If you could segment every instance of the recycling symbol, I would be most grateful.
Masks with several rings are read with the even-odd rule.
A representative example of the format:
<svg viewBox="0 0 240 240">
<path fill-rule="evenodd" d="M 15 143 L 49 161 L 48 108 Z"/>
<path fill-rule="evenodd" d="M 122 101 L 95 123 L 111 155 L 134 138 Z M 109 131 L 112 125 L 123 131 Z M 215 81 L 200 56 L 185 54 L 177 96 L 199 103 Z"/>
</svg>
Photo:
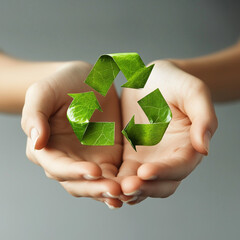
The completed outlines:
<svg viewBox="0 0 240 240">
<path fill-rule="evenodd" d="M 154 66 L 152 65 L 146 67 L 138 53 L 117 53 L 113 54 L 107 54 L 100 56 L 85 81 L 85 83 L 105 97 L 113 82 L 120 70 L 128 81 L 120 87 L 139 89 L 144 87 Z M 103 111 L 93 91 L 81 93 L 69 94 L 73 99 L 67 111 L 67 117 L 72 127 L 74 132 L 79 140 L 84 145 L 90 145 L 99 146 L 114 145 L 115 127 L 115 122 L 89 122 L 95 110 Z M 141 145 L 150 146 L 155 145 L 160 142 L 172 118 L 172 114 L 169 107 L 158 88 L 138 101 L 138 103 L 146 115 L 149 121 L 149 124 L 135 124 L 134 115 L 122 131 L 123 134 L 135 150 L 136 152 L 136 145 Z"/>
</svg>

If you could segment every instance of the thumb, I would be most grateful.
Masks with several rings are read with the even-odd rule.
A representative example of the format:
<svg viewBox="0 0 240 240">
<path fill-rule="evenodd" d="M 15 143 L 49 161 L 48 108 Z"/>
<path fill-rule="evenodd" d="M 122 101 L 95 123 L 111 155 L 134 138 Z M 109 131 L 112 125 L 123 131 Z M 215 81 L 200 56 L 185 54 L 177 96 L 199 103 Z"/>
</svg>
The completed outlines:
<svg viewBox="0 0 240 240">
<path fill-rule="evenodd" d="M 50 128 L 48 120 L 50 116 L 53 112 L 55 95 L 52 89 L 47 82 L 40 82 L 32 85 L 27 91 L 25 99 L 25 103 L 23 108 L 21 125 L 24 131 L 28 137 L 32 140 L 33 148 L 39 150 L 46 146 L 50 135 Z"/>
<path fill-rule="evenodd" d="M 217 119 L 214 108 L 211 98 L 210 93 L 206 85 L 202 81 L 198 80 L 199 81 L 196 88 L 191 90 L 191 95 L 190 93 L 186 99 L 185 97 L 183 103 L 186 113 L 190 119 L 192 123 L 190 131 L 190 136 L 192 144 L 195 150 L 202 154 L 207 155 L 208 154 L 210 141 L 217 128 L 218 124 Z"/>
</svg>

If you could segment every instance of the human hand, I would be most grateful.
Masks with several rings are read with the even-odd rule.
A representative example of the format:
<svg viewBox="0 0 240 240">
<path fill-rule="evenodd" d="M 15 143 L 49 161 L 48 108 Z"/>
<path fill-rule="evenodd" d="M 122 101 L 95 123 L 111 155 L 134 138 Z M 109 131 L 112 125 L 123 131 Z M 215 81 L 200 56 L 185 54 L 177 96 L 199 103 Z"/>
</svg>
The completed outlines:
<svg viewBox="0 0 240 240">
<path fill-rule="evenodd" d="M 77 197 L 90 197 L 104 202 L 113 207 L 120 207 L 123 203 L 116 198 L 121 194 L 121 189 L 119 184 L 114 180 L 121 162 L 122 150 L 121 119 L 119 99 L 116 93 L 114 86 L 110 89 L 107 96 L 103 97 L 95 91 L 95 93 L 102 108 L 103 114 L 96 110 L 90 121 L 102 122 L 106 121 L 111 122 L 115 122 L 116 129 L 115 142 L 115 146 L 106 146 L 102 147 L 96 146 L 83 146 L 76 137 L 67 119 L 66 114 L 68 107 L 73 99 L 66 94 L 90 91 L 93 90 L 83 82 L 91 69 L 91 65 L 83 62 L 66 63 L 66 65 L 53 75 L 32 85 L 27 92 L 22 117 L 22 127 L 28 137 L 27 144 L 27 155 L 29 159 L 43 168 L 47 176 L 60 182 L 63 187 L 71 194 Z"/>
<path fill-rule="evenodd" d="M 76 138 L 66 119 L 66 111 L 71 101 L 66 94 L 70 92 L 81 92 L 91 90 L 82 83 L 89 71 L 90 67 L 84 63 L 79 63 L 74 65 L 70 65 L 51 78 L 34 85 L 28 90 L 23 115 L 23 127 L 28 136 L 27 154 L 30 159 L 44 168 L 48 177 L 59 180 L 66 190 L 75 196 L 89 196 L 101 201 L 106 201 L 110 206 L 121 207 L 121 202 L 116 199 L 103 197 L 102 193 L 119 196 L 121 192 L 120 186 L 113 180 L 121 163 L 121 139 L 120 132 L 121 124 L 119 123 L 120 115 L 118 100 L 115 90 L 111 89 L 106 98 L 100 97 L 96 92 L 103 110 L 104 114 L 96 112 L 93 117 L 92 121 L 116 121 L 116 144 L 112 147 L 98 147 L 82 146 Z M 176 68 L 173 64 L 160 60 L 156 65 L 146 86 L 143 90 L 124 89 L 122 97 L 123 115 L 124 125 L 130 119 L 136 109 L 136 118 L 141 124 L 147 120 L 141 109 L 136 106 L 137 101 L 156 88 L 160 88 L 173 113 L 173 119 L 161 143 L 152 147 L 138 147 L 138 153 L 134 152 L 129 143 L 125 142 L 123 161 L 118 177 L 121 182 L 122 189 L 125 195 L 142 193 L 137 197 L 122 197 L 121 200 L 130 200 L 134 203 L 139 202 L 148 196 L 155 197 L 166 197 L 173 193 L 179 184 L 180 180 L 187 176 L 201 160 L 203 154 L 207 154 L 207 136 L 203 142 L 203 135 L 208 128 L 212 135 L 216 128 L 216 118 L 207 89 L 201 81 Z M 36 125 L 40 135 L 36 142 L 32 141 L 30 132 Z M 194 106 L 198 106 L 208 118 L 200 117 Z M 100 180 L 88 181 L 83 178 L 89 175 Z M 38 149 L 42 150 L 33 151 L 33 144 Z M 71 80 L 66 82 L 66 78 Z"/>
<path fill-rule="evenodd" d="M 159 88 L 167 102 L 172 112 L 173 117 L 165 134 L 161 142 L 155 146 L 138 146 L 136 153 L 126 139 L 124 139 L 123 162 L 118 174 L 118 178 L 124 195 L 121 199 L 133 204 L 137 203 L 148 197 L 167 197 L 174 193 L 180 183 L 185 177 L 189 175 L 200 162 L 203 156 L 208 154 L 210 140 L 214 133 L 217 127 L 217 120 L 214 109 L 208 89 L 202 81 L 183 71 L 170 62 L 161 60 L 154 62 L 155 66 L 144 88 L 139 90 L 129 89 L 123 89 L 121 101 L 122 101 L 123 126 L 125 126 L 134 114 L 137 123 L 148 123 L 147 117 L 136 102 L 157 88 Z"/>
</svg>

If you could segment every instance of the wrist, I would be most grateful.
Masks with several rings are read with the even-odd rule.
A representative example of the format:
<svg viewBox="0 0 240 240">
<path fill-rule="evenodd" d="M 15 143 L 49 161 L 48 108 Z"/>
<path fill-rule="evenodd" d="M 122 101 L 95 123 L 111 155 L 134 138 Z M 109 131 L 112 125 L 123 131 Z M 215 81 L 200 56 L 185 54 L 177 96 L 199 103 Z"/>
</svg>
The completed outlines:
<svg viewBox="0 0 240 240">
<path fill-rule="evenodd" d="M 24 103 L 26 91 L 32 84 L 49 76 L 53 74 L 66 63 L 60 62 L 31 62 L 15 59 L 4 55 L 4 60 L 2 66 L 0 76 L 0 111 L 11 113 L 20 113 L 22 109 Z M 14 71 L 11 70 L 14 69 Z"/>
</svg>

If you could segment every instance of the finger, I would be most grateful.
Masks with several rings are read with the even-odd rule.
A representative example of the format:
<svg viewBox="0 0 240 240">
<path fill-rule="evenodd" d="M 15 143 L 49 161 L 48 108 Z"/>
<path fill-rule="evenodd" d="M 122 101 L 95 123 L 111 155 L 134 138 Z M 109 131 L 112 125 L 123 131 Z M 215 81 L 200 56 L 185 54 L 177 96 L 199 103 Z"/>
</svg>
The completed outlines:
<svg viewBox="0 0 240 240">
<path fill-rule="evenodd" d="M 132 160 L 124 160 L 120 168 L 119 172 L 116 179 L 119 183 L 120 184 L 122 184 L 122 181 L 124 181 L 124 179 L 130 177 L 128 176 L 133 176 L 133 179 L 132 186 L 130 186 L 130 190 L 132 188 L 137 188 L 139 184 L 137 180 L 140 178 L 136 177 L 137 175 L 137 169 L 139 168 L 140 164 L 139 162 Z M 131 201 L 131 199 L 135 196 L 127 196 L 123 194 L 123 195 L 120 196 L 120 200 L 123 202 L 127 203 L 127 202 Z"/>
<path fill-rule="evenodd" d="M 41 82 L 43 83 L 37 83 L 32 85 L 28 90 L 26 94 L 25 103 L 23 110 L 22 117 L 22 127 L 27 136 L 31 139 L 33 143 L 34 149 L 41 149 L 46 146 L 50 133 L 50 129 L 48 121 L 50 116 L 54 111 L 54 108 L 56 104 L 55 97 L 54 93 L 47 83 Z"/>
<path fill-rule="evenodd" d="M 56 159 L 54 163 L 46 163 L 46 162 L 39 164 L 56 180 L 61 181 L 78 180 L 82 179 L 91 180 L 95 180 L 100 178 L 102 174 L 101 175 L 101 170 L 97 164 L 92 162 L 77 161 L 73 161 L 67 157 L 60 157 Z"/>
<path fill-rule="evenodd" d="M 132 176 L 136 176 L 137 174 L 137 170 L 141 164 L 141 163 L 138 162 L 133 160 L 124 160 L 122 164 L 119 171 L 118 176 L 118 177 L 123 178 L 121 177 Z"/>
<path fill-rule="evenodd" d="M 197 89 L 192 90 L 190 95 L 188 97 L 184 97 L 183 103 L 186 113 L 189 117 L 192 123 L 190 134 L 192 144 L 196 151 L 203 154 L 207 155 L 209 150 L 209 145 L 211 138 L 215 132 L 217 128 L 218 122 L 217 124 L 217 119 L 208 88 L 199 79 L 199 83 L 196 88 Z"/>
<path fill-rule="evenodd" d="M 129 205 L 134 205 L 138 204 L 146 199 L 148 197 L 146 197 L 139 196 L 135 198 L 133 202 L 133 200 L 126 203 Z"/>
<path fill-rule="evenodd" d="M 181 182 L 173 181 L 151 181 L 153 182 L 147 181 L 147 182 L 145 181 L 143 185 L 142 185 L 140 189 L 142 193 L 141 192 L 141 196 L 148 196 L 154 198 L 166 198 L 172 195 L 176 190 L 180 183 Z"/>
<path fill-rule="evenodd" d="M 108 206 L 108 208 L 112 210 L 116 209 L 121 208 L 123 204 L 122 201 L 118 200 L 120 199 L 106 198 L 99 198 L 94 200 L 100 201 L 104 203 Z"/>
<path fill-rule="evenodd" d="M 145 181 L 141 180 L 138 176 L 130 176 L 122 179 L 121 184 L 122 191 L 124 195 L 129 197 L 127 201 L 134 197 L 141 195 L 141 191 L 140 189 L 144 182 Z"/>
<path fill-rule="evenodd" d="M 47 148 L 38 151 L 34 151 L 30 149 L 29 152 L 27 150 L 27 155 L 29 159 L 43 167 L 46 172 L 54 179 L 60 181 L 74 180 L 81 179 L 94 180 L 100 178 L 102 175 L 102 171 L 100 167 L 96 163 L 92 162 L 80 161 L 79 159 L 77 161 L 64 155 L 56 150 Z"/>
<path fill-rule="evenodd" d="M 108 163 L 103 163 L 99 165 L 102 171 L 102 175 L 104 178 L 108 178 L 111 179 L 115 177 L 116 177 L 116 176 L 118 173 L 118 169 L 114 164 Z"/>
<path fill-rule="evenodd" d="M 160 162 L 156 162 L 146 163 L 140 166 L 137 174 L 140 179 L 145 180 L 169 180 L 180 181 L 187 177 L 196 167 L 200 162 L 202 158 L 202 156 L 201 155 L 196 153 L 195 159 L 191 157 L 187 158 L 182 158 L 168 159 L 164 161 Z"/>
<path fill-rule="evenodd" d="M 118 173 L 118 169 L 115 165 L 108 163 L 102 163 L 104 164 L 100 164 L 100 165 L 102 172 L 102 176 L 107 179 L 111 179 L 117 182 L 119 182 L 119 179 L 115 177 Z M 122 194 L 119 196 L 115 196 L 110 193 L 111 192 L 107 192 L 102 194 L 106 197 L 111 197 L 109 198 L 102 199 L 102 200 L 110 209 L 114 209 L 119 208 L 122 206 L 123 202 L 121 198 Z M 115 199 L 118 198 L 120 199 Z"/>
<path fill-rule="evenodd" d="M 134 185 L 131 185 L 134 180 L 133 177 L 125 178 L 121 185 L 123 193 L 126 195 L 130 195 L 128 194 L 134 195 L 140 197 L 149 197 L 164 198 L 169 196 L 173 194 L 180 183 L 181 182 L 173 181 L 143 181 L 139 179 L 137 187 L 129 187 L 129 185 L 132 186 Z"/>
<path fill-rule="evenodd" d="M 90 181 L 84 181 L 86 180 L 78 181 L 79 180 L 73 181 L 69 181 L 61 182 L 61 184 L 66 190 L 68 192 L 72 195 L 76 197 L 81 197 L 102 198 L 116 198 L 120 196 L 122 192 L 119 184 L 116 182 L 112 180 L 106 179 L 98 179 L 100 180 Z M 109 197 L 112 196 L 114 197 Z"/>
</svg>

